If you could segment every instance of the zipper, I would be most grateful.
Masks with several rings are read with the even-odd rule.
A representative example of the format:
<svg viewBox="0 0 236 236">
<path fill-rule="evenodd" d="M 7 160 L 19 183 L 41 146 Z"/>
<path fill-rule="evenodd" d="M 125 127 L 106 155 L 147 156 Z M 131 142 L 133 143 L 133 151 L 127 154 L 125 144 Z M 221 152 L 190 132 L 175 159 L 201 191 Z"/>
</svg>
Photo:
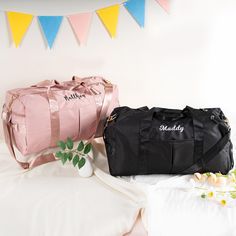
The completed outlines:
<svg viewBox="0 0 236 236">
<path fill-rule="evenodd" d="M 114 114 L 109 116 L 106 121 L 104 128 L 104 133 L 103 138 L 105 139 L 106 138 L 105 135 L 105 129 L 108 127 L 109 123 L 110 123 L 117 118 L 117 114 L 116 113 Z"/>
<path fill-rule="evenodd" d="M 220 123 L 221 124 L 226 128 L 227 128 L 228 131 L 232 130 L 231 129 L 231 127 L 230 127 L 228 119 L 226 117 L 222 118 L 218 117 L 219 116 L 213 113 L 210 117 L 210 119 L 216 123 Z"/>
<path fill-rule="evenodd" d="M 104 130 L 108 125 L 108 124 L 117 118 L 117 114 L 116 113 L 112 115 L 111 115 L 107 118 L 106 123 L 104 127 Z"/>
</svg>

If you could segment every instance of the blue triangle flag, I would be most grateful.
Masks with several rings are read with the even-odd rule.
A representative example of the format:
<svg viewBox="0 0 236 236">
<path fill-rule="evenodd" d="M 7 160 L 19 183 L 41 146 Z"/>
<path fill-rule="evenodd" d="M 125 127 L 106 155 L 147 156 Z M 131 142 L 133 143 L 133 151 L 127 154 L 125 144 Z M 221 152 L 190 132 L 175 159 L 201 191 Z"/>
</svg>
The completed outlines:
<svg viewBox="0 0 236 236">
<path fill-rule="evenodd" d="M 41 26 L 46 39 L 48 44 L 51 49 L 52 47 L 54 42 L 61 24 L 62 22 L 63 17 L 61 16 L 38 16 L 39 22 Z"/>
<path fill-rule="evenodd" d="M 144 27 L 145 17 L 145 0 L 129 0 L 123 4 L 128 11 L 133 17 L 140 26 L 140 27 Z"/>
</svg>

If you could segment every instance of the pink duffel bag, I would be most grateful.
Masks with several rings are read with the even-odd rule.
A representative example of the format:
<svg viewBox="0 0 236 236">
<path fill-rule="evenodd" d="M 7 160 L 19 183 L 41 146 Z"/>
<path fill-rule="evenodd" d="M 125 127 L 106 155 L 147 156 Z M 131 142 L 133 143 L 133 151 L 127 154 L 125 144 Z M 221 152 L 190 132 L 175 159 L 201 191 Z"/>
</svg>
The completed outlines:
<svg viewBox="0 0 236 236">
<path fill-rule="evenodd" d="M 112 84 L 108 81 L 100 77 L 93 77 L 83 78 L 73 77 L 73 80 L 60 83 L 54 80 L 47 80 L 27 88 L 14 89 L 7 92 L 2 114 L 5 139 L 10 151 L 12 155 L 21 166 L 26 169 L 51 161 L 56 160 L 53 154 L 42 155 L 38 154 L 46 149 L 56 147 L 57 140 L 64 140 L 70 137 L 75 141 L 80 140 L 88 140 L 93 138 L 102 136 L 104 123 L 106 119 L 114 108 L 119 105 L 118 98 L 118 91 L 117 86 Z M 19 150 L 24 157 L 16 158 L 14 146 Z"/>
</svg>

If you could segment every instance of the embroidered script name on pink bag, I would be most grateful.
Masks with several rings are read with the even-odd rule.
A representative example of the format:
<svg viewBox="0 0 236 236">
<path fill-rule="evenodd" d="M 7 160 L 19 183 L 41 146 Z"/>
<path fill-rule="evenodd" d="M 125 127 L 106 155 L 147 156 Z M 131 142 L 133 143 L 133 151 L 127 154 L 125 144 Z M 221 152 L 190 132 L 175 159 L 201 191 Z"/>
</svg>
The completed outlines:
<svg viewBox="0 0 236 236">
<path fill-rule="evenodd" d="M 78 99 L 85 98 L 85 94 L 81 94 L 76 93 L 72 94 L 69 96 L 65 95 L 64 97 L 66 101 L 69 101 L 73 99 Z"/>
</svg>

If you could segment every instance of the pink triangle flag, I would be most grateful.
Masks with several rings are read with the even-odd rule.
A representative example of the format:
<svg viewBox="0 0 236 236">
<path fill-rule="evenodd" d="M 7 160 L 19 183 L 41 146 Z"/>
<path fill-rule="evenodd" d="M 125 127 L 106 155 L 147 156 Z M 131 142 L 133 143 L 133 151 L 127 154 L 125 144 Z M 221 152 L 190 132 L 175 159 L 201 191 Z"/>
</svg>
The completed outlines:
<svg viewBox="0 0 236 236">
<path fill-rule="evenodd" d="M 168 13 L 169 13 L 170 8 L 169 1 L 170 0 L 156 0 L 161 7 Z"/>
<path fill-rule="evenodd" d="M 69 14 L 68 19 L 75 34 L 81 45 L 82 44 L 86 44 L 87 40 L 87 38 L 89 30 L 91 23 L 93 13 L 91 12 L 87 13 L 82 13 L 70 15 Z"/>
</svg>

